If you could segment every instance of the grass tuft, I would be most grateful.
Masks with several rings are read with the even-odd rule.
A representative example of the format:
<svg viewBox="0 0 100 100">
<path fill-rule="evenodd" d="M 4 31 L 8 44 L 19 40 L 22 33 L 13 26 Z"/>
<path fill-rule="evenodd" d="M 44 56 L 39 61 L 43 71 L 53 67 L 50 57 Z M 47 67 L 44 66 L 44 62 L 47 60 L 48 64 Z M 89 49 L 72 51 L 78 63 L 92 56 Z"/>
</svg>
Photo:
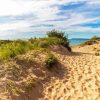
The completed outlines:
<svg viewBox="0 0 100 100">
<path fill-rule="evenodd" d="M 57 64 L 58 61 L 57 58 L 52 54 L 50 52 L 46 58 L 45 63 L 45 67 L 50 70 L 51 69 Z"/>
</svg>

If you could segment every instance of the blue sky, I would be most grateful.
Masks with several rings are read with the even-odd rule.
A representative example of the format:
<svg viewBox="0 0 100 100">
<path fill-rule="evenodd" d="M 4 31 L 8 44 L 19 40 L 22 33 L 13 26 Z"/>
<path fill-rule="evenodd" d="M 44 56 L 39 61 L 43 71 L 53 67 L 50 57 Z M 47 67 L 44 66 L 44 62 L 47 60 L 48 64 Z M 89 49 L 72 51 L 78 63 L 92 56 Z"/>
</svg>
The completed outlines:
<svg viewBox="0 0 100 100">
<path fill-rule="evenodd" d="M 100 0 L 0 0 L 0 39 L 13 39 L 24 38 L 28 38 L 36 36 L 41 37 L 45 36 L 46 32 L 51 30 L 54 29 L 61 31 L 63 31 L 70 36 L 68 37 L 71 38 L 90 38 L 93 36 L 100 36 Z"/>
</svg>

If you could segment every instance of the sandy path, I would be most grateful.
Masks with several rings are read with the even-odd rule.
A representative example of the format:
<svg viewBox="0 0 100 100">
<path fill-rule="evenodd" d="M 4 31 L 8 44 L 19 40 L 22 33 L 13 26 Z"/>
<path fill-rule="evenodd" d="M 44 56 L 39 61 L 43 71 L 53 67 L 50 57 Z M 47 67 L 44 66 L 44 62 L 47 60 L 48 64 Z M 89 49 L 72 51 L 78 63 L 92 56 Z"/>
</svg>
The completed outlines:
<svg viewBox="0 0 100 100">
<path fill-rule="evenodd" d="M 67 73 L 66 73 L 62 79 L 57 78 L 53 77 L 50 83 L 44 85 L 44 90 L 43 92 L 45 97 L 44 97 L 39 100 L 100 100 L 100 58 L 97 57 L 93 55 L 87 54 L 81 54 L 69 56 L 65 56 L 65 54 L 62 58 L 62 55 L 58 54 L 56 54 L 59 58 L 59 60 L 69 69 L 65 69 Z"/>
</svg>

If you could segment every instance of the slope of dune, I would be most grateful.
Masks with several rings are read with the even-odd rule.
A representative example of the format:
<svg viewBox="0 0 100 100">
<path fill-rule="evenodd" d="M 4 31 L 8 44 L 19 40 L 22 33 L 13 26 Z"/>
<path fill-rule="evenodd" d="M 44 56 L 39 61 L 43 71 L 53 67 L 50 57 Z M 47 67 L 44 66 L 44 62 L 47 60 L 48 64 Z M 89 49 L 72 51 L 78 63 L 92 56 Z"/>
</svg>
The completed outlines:
<svg viewBox="0 0 100 100">
<path fill-rule="evenodd" d="M 73 51 L 74 52 L 70 53 L 66 50 L 66 48 L 58 46 L 51 47 L 50 49 L 53 55 L 58 59 L 58 63 L 56 64 L 52 70 L 49 70 L 44 67 L 43 63 L 47 55 L 47 52 L 43 51 L 42 52 L 36 51 L 37 52 L 32 51 L 27 53 L 23 55 L 20 55 L 11 60 L 2 62 L 0 62 L 1 65 L 0 70 L 1 74 L 0 75 L 0 100 L 100 100 L 100 56 L 97 56 L 94 54 L 97 48 L 98 49 L 100 50 L 100 42 L 97 43 L 89 46 L 86 46 L 88 45 L 81 47 L 83 46 L 72 47 Z"/>
<path fill-rule="evenodd" d="M 98 50 L 100 50 L 100 43 L 98 40 L 98 42 L 90 46 L 86 45 L 83 46 L 85 47 L 77 46 L 73 47 L 73 53 L 69 55 L 67 54 L 66 56 L 64 53 L 64 55 L 56 53 L 54 53 L 60 61 L 64 66 L 64 72 L 61 74 L 65 74 L 64 75 L 62 79 L 56 78 L 52 78 L 52 81 L 44 86 L 45 87 L 43 92 L 45 96 L 43 98 L 39 100 L 99 100 L 100 100 L 100 56 L 96 56 L 95 53 Z M 94 49 L 95 48 L 97 49 Z M 44 98 L 45 97 L 45 99 Z"/>
</svg>

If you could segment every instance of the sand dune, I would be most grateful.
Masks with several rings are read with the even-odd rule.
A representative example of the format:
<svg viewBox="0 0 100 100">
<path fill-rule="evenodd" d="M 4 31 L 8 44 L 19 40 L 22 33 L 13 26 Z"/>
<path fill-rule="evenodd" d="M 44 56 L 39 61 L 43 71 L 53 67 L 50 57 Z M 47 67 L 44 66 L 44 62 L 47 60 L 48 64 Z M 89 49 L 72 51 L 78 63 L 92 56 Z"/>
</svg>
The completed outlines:
<svg viewBox="0 0 100 100">
<path fill-rule="evenodd" d="M 4 92 L 5 88 L 0 88 L 0 100 L 100 100 L 100 56 L 95 56 L 93 53 L 89 52 L 85 52 L 83 51 L 87 51 L 87 46 L 86 48 L 84 47 L 80 48 L 78 47 L 74 47 L 73 50 L 74 52 L 70 54 L 69 52 L 68 55 L 65 51 L 65 53 L 53 51 L 52 53 L 56 56 L 61 64 L 58 64 L 58 69 L 53 72 L 49 72 L 44 70 L 42 73 L 40 68 L 37 72 L 34 68 L 34 71 L 33 71 L 37 76 L 41 76 L 43 73 L 43 76 L 47 75 L 45 79 L 40 81 L 33 89 L 33 90 L 28 93 L 30 94 L 24 94 L 21 96 L 11 96 L 13 97 L 8 96 L 7 92 L 8 91 Z M 4 80 L 5 82 L 5 77 L 2 76 L 4 75 L 1 75 L 0 80 L 1 83 L 3 83 Z M 28 66 L 27 63 L 22 63 L 20 63 L 25 65 L 23 66 Z M 0 87 L 2 87 L 6 84 L 2 84 Z M 1 71 L 3 71 L 2 66 L 0 70 Z M 33 58 L 32 53 L 30 57 Z M 30 66 L 32 65 L 30 62 Z M 28 55 L 27 55 L 28 57 L 30 56 Z M 41 59 L 43 58 L 42 56 Z M 31 73 L 30 71 L 29 73 Z"/>
<path fill-rule="evenodd" d="M 66 73 L 62 79 L 52 78 L 52 81 L 44 86 L 44 91 L 43 89 L 44 97 L 38 100 L 100 100 L 100 58 L 95 56 L 96 55 L 90 54 L 78 53 L 77 55 L 74 54 L 69 56 L 65 55 L 56 54 L 54 55 L 58 56 L 59 60 L 64 64 L 67 69 L 65 67 L 65 73 Z"/>
</svg>

